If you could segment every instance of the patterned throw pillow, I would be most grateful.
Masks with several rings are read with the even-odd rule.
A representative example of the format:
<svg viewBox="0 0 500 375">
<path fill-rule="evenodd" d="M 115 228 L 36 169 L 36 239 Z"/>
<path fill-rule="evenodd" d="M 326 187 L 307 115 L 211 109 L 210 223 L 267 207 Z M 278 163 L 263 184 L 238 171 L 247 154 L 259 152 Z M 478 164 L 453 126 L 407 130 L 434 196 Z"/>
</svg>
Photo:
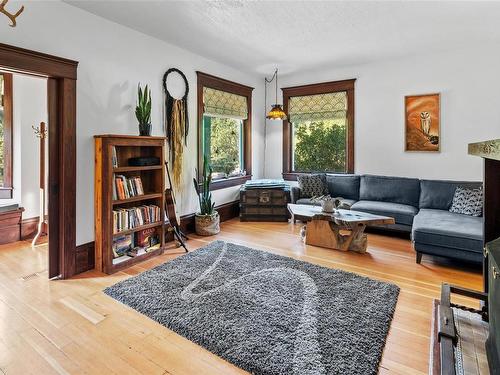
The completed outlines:
<svg viewBox="0 0 500 375">
<path fill-rule="evenodd" d="M 300 189 L 300 197 L 314 197 L 321 196 L 327 193 L 326 175 L 322 174 L 306 174 L 297 176 L 298 185 Z"/>
<path fill-rule="evenodd" d="M 456 188 L 451 207 L 449 210 L 450 212 L 474 216 L 478 217 L 482 215 L 483 207 L 483 191 L 482 187 L 474 189 L 459 186 Z"/>
</svg>

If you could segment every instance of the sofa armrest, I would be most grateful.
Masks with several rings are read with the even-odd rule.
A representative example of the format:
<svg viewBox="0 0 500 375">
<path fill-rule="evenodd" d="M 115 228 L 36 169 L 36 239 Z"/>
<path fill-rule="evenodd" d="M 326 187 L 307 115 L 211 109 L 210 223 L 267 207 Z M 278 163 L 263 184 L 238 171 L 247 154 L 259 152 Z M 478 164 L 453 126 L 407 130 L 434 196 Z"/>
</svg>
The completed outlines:
<svg viewBox="0 0 500 375">
<path fill-rule="evenodd" d="M 296 186 L 292 186 L 291 189 L 291 203 L 295 204 L 298 199 L 300 199 L 300 193 L 301 189 L 300 188 Z"/>
</svg>

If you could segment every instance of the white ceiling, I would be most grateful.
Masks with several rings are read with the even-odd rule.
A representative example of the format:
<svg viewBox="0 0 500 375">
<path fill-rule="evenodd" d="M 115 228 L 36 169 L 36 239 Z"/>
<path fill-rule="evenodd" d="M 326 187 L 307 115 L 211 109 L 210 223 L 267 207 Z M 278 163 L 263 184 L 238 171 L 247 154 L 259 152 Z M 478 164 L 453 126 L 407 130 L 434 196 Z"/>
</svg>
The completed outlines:
<svg viewBox="0 0 500 375">
<path fill-rule="evenodd" d="M 452 50 L 485 43 L 500 43 L 500 2 L 463 2 L 307 1 L 151 1 L 65 0 L 70 4 L 136 30 L 249 73 L 270 74 L 277 65 L 281 74 L 299 71 L 366 63 L 381 60 L 443 50 Z"/>
</svg>

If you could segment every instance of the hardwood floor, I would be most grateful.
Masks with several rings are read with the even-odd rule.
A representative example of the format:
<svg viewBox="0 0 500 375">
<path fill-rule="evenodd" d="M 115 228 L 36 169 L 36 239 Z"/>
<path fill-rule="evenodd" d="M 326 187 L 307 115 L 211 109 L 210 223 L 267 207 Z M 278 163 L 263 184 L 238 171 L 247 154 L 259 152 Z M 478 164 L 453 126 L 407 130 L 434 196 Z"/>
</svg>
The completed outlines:
<svg viewBox="0 0 500 375">
<path fill-rule="evenodd" d="M 32 249 L 26 241 L 0 247 L 0 373 L 11 374 L 241 374 L 245 372 L 102 293 L 103 288 L 181 255 L 182 251 L 175 250 L 110 276 L 91 271 L 72 280 L 47 281 L 47 249 L 45 244 Z M 369 233 L 368 254 L 347 253 L 304 245 L 299 238 L 300 224 L 272 223 L 241 223 L 236 219 L 222 224 L 222 232 L 216 237 L 202 238 L 192 235 L 187 247 L 195 249 L 217 238 L 289 256 L 327 267 L 343 269 L 376 279 L 395 283 L 402 288 L 380 367 L 380 374 L 427 374 L 428 366 L 432 299 L 439 296 L 440 284 L 444 281 L 475 289 L 481 289 L 481 270 L 443 262 L 438 263 L 425 256 L 420 266 L 415 263 L 415 256 L 409 240 Z M 470 300 L 457 298 L 458 302 L 474 306 Z"/>
</svg>

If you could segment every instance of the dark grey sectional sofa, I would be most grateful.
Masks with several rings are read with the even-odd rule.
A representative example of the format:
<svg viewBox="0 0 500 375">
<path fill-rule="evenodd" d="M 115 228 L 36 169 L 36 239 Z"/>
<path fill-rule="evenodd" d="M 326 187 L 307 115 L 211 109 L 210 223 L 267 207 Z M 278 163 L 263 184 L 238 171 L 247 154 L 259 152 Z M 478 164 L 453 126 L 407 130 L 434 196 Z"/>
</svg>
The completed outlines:
<svg viewBox="0 0 500 375">
<path fill-rule="evenodd" d="M 329 195 L 336 197 L 342 197 L 354 210 L 393 217 L 396 224 L 381 227 L 386 229 L 410 232 L 416 254 L 416 259 L 419 264 L 423 254 L 436 255 L 478 263 L 482 263 L 483 235 L 483 218 L 464 215 L 449 212 L 456 187 L 463 186 L 476 188 L 481 186 L 482 182 L 469 182 L 434 180 L 422 180 L 409 178 L 369 175 L 330 175 L 326 176 Z M 299 187 L 292 187 L 291 194 L 292 203 L 303 204 L 316 204 L 306 197 L 302 197 Z"/>
</svg>

